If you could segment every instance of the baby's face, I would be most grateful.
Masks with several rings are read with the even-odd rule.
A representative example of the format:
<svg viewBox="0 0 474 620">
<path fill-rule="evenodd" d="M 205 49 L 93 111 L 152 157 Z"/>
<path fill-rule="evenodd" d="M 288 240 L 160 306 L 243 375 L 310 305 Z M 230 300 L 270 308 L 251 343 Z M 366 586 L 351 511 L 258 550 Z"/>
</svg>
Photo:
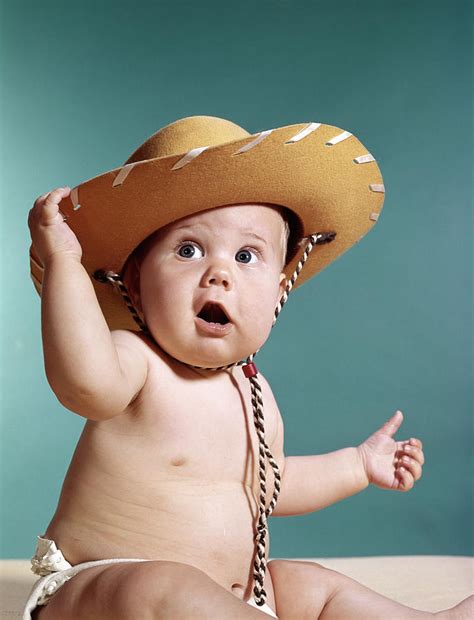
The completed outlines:
<svg viewBox="0 0 474 620">
<path fill-rule="evenodd" d="M 155 340 L 168 354 L 188 364 L 206 367 L 218 367 L 243 359 L 261 347 L 270 334 L 275 308 L 286 284 L 283 270 L 283 220 L 276 208 L 260 205 L 233 205 L 213 209 L 184 218 L 161 229 L 141 266 L 140 275 L 140 300 L 138 305 Z M 217 302 L 224 309 L 228 319 L 226 324 L 213 328 L 210 322 L 226 321 L 225 317 L 202 308 L 207 302 Z"/>
</svg>

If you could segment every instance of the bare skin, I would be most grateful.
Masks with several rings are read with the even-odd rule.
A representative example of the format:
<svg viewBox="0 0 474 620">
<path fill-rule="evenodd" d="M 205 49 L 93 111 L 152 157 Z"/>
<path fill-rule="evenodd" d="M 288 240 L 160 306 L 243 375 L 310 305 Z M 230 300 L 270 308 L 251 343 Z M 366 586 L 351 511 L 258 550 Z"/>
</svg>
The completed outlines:
<svg viewBox="0 0 474 620">
<path fill-rule="evenodd" d="M 191 564 L 201 569 L 223 587 L 241 597 L 250 597 L 251 559 L 254 549 L 253 524 L 257 514 L 258 469 L 252 454 L 258 449 L 250 397 L 250 387 L 239 367 L 220 373 L 210 380 L 168 358 L 156 347 L 150 352 L 142 337 L 130 336 L 138 341 L 150 359 L 148 380 L 139 397 L 125 413 L 103 422 L 87 421 L 67 474 L 56 513 L 44 536 L 54 540 L 71 564 L 103 558 L 124 557 L 169 560 Z M 276 431 L 276 410 L 269 391 L 266 390 L 266 433 L 271 441 Z M 268 478 L 272 492 L 274 479 L 269 471 Z M 274 456 L 281 463 L 282 454 Z"/>
<path fill-rule="evenodd" d="M 269 208 L 241 206 L 187 219 L 189 223 L 203 222 L 211 227 L 191 239 L 205 251 L 189 257 L 177 257 L 173 226 L 167 231 L 147 257 L 141 269 L 140 295 L 135 300 L 159 346 L 147 336 L 122 330 L 111 332 L 113 342 L 123 357 L 145 365 L 147 375 L 137 394 L 119 414 L 103 419 L 87 419 L 65 479 L 56 511 L 43 536 L 53 539 L 71 564 L 107 558 L 143 558 L 149 562 L 125 563 L 86 569 L 64 584 L 46 605 L 38 608 L 34 615 L 41 620 L 96 618 L 138 618 L 170 619 L 219 618 L 269 618 L 265 613 L 245 603 L 252 595 L 252 568 L 255 528 L 258 511 L 258 440 L 254 426 L 249 384 L 240 367 L 216 372 L 191 368 L 180 362 L 205 366 L 220 366 L 252 353 L 263 345 L 271 329 L 273 310 L 285 284 L 278 249 L 281 223 L 277 212 Z M 281 619 L 412 618 L 435 615 L 405 607 L 374 592 L 351 579 L 313 562 L 272 561 L 268 565 L 265 584 L 268 604 Z M 381 461 L 354 449 L 333 453 L 334 472 L 340 471 L 340 486 L 335 479 L 327 490 L 321 488 L 321 503 L 326 505 L 366 487 Z M 316 456 L 287 465 L 282 485 L 280 514 L 299 514 L 320 508 L 301 485 L 303 467 L 320 467 Z M 285 468 L 282 419 L 269 384 L 259 373 L 264 403 L 266 440 L 282 472 Z M 197 328 L 193 318 L 204 299 L 222 300 L 233 320 L 233 330 L 225 337 L 207 336 Z M 250 245 L 239 238 L 242 221 L 269 231 L 273 250 L 262 248 L 262 262 L 235 263 L 235 252 Z M 412 484 L 421 474 L 422 446 L 413 441 L 412 464 L 397 474 L 397 485 Z M 467 600 L 462 608 L 443 612 L 442 618 L 465 618 Z M 274 488 L 273 471 L 267 466 L 267 507 Z M 78 405 L 70 408 L 87 418 L 87 412 Z M 49 202 L 50 209 L 61 194 L 57 192 Z"/>
</svg>

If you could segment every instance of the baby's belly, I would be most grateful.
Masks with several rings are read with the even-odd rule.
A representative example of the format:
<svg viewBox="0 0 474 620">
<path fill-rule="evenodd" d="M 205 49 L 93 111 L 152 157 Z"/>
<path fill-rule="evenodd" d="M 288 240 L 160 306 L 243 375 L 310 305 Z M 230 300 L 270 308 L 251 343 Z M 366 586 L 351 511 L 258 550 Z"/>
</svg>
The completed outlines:
<svg viewBox="0 0 474 620">
<path fill-rule="evenodd" d="M 71 564 L 107 558 L 137 558 L 183 562 L 198 567 L 226 589 L 231 590 L 233 585 L 250 595 L 254 546 L 254 526 L 258 511 L 256 500 L 249 487 L 237 482 L 207 481 L 190 478 L 179 478 L 134 484 L 130 480 L 91 482 L 83 479 L 65 482 L 57 511 L 44 536 L 53 539 Z"/>
</svg>

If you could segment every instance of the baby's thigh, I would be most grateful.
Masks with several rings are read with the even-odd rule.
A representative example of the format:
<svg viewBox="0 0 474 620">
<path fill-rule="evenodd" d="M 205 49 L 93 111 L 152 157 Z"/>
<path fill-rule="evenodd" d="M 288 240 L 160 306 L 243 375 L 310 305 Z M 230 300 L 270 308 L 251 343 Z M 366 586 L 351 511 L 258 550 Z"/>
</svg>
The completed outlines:
<svg viewBox="0 0 474 620">
<path fill-rule="evenodd" d="M 104 620 L 136 620 L 149 620 L 156 618 L 157 611 L 169 592 L 179 584 L 189 582 L 198 569 L 178 562 L 158 561 L 144 561 L 142 562 L 127 562 L 89 568 L 79 572 L 61 586 L 57 592 L 46 605 L 38 607 L 33 615 L 33 620 L 89 620 L 93 618 Z"/>
<path fill-rule="evenodd" d="M 282 620 L 296 617 L 301 620 L 318 618 L 325 606 L 335 593 L 340 585 L 339 574 L 315 562 L 305 561 L 273 560 L 268 563 L 268 568 L 271 575 L 274 591 L 277 615 Z"/>
</svg>

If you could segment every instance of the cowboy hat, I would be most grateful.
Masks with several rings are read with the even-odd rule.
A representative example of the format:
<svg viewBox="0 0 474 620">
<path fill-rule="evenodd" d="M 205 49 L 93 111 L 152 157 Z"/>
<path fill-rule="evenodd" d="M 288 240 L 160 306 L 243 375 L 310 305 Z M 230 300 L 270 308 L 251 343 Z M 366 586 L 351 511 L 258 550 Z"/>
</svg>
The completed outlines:
<svg viewBox="0 0 474 620">
<path fill-rule="evenodd" d="M 186 216 L 219 206 L 247 203 L 278 204 L 292 211 L 302 241 L 318 231 L 334 231 L 337 236 L 329 243 L 321 246 L 309 256 L 295 288 L 322 270 L 361 239 L 375 224 L 383 207 L 384 189 L 382 176 L 375 159 L 352 133 L 331 125 L 314 122 L 293 124 L 252 134 L 231 121 L 213 116 L 191 116 L 173 122 L 158 130 L 136 149 L 123 165 L 96 176 L 78 185 L 60 202 L 59 208 L 82 246 L 82 263 L 92 280 L 98 300 L 109 328 L 138 331 L 139 327 L 116 291 L 97 276 L 103 269 L 121 273 L 128 257 L 141 242 L 157 229 Z M 44 268 L 32 245 L 30 251 L 30 272 L 35 287 L 40 296 Z M 293 250 L 283 270 L 288 277 L 294 271 L 299 259 Z"/>
</svg>

